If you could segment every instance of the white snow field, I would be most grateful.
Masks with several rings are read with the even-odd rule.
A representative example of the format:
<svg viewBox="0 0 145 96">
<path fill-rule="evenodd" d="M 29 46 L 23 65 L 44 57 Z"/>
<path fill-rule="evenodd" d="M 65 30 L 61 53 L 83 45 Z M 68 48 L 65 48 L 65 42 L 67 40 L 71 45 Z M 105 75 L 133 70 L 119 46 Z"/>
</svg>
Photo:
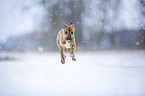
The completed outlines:
<svg viewBox="0 0 145 96">
<path fill-rule="evenodd" d="M 60 62 L 60 57 L 59 52 L 41 53 L 23 53 L 25 54 L 18 53 L 14 54 L 19 60 L 5 61 L 0 61 L 0 96 L 145 96 L 145 50 L 137 50 L 135 51 L 104 51 L 76 52 L 76 57 L 77 61 L 75 62 L 72 61 L 67 52 L 66 55 L 66 62 L 63 66 Z"/>
</svg>

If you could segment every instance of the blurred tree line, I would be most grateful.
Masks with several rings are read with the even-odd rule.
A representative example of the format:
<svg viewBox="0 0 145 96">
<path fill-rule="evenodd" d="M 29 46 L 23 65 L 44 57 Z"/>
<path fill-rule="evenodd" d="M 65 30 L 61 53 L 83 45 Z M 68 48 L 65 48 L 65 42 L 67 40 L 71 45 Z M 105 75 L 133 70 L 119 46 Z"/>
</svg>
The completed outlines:
<svg viewBox="0 0 145 96">
<path fill-rule="evenodd" d="M 49 48 L 57 48 L 56 43 L 56 36 L 58 32 L 62 27 L 61 24 L 63 23 L 70 24 L 71 22 L 74 23 L 76 29 L 76 33 L 75 34 L 76 38 L 77 46 L 81 48 L 111 48 L 134 47 L 144 47 L 145 45 L 144 33 L 143 29 L 145 25 L 145 24 L 141 19 L 145 20 L 145 19 L 143 19 L 145 15 L 145 10 L 144 12 L 145 5 L 143 0 L 137 1 L 135 2 L 135 6 L 132 7 L 132 10 L 137 11 L 141 12 L 140 13 L 138 17 L 133 17 L 133 18 L 135 22 L 130 22 L 133 23 L 137 22 L 136 24 L 136 28 L 129 28 L 122 25 L 127 22 L 121 22 L 122 17 L 118 15 L 120 15 L 120 10 L 127 11 L 123 9 L 122 8 L 122 0 L 89 0 L 40 0 L 38 3 L 45 7 L 44 8 L 46 12 L 44 19 L 42 23 L 41 28 L 45 35 L 43 43 L 46 42 L 45 44 L 50 44 Z M 139 7 L 139 9 L 137 10 L 133 10 L 137 8 Z M 128 1 L 129 3 L 133 1 Z"/>
<path fill-rule="evenodd" d="M 75 26 L 76 32 L 75 32 L 77 47 L 79 49 L 87 49 L 108 48 L 144 48 L 145 46 L 145 12 L 145 0 L 133 0 L 135 1 L 127 0 L 74 0 L 36 0 L 37 3 L 45 9 L 43 19 L 39 25 L 36 24 L 37 26 L 34 32 L 23 38 L 24 36 L 23 35 L 20 40 L 15 40 L 15 41 L 19 42 L 16 45 L 18 49 L 32 49 L 36 50 L 41 47 L 45 50 L 56 50 L 57 48 L 56 42 L 56 38 L 58 31 L 62 28 L 62 24 L 64 23 L 68 24 L 73 23 Z M 26 39 L 30 44 L 25 44 Z M 13 40 L 9 39 L 8 41 L 12 42 Z"/>
</svg>

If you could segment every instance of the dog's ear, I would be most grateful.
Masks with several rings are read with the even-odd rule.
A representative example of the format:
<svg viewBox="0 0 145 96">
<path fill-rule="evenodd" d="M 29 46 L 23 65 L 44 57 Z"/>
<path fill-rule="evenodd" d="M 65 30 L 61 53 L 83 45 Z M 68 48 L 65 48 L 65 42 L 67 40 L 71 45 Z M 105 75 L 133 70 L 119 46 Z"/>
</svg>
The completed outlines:
<svg viewBox="0 0 145 96">
<path fill-rule="evenodd" d="M 69 23 L 71 24 L 70 27 L 74 28 L 74 24 L 73 23 Z"/>
<path fill-rule="evenodd" d="M 62 24 L 63 28 L 67 27 L 69 25 L 65 24 Z"/>
</svg>

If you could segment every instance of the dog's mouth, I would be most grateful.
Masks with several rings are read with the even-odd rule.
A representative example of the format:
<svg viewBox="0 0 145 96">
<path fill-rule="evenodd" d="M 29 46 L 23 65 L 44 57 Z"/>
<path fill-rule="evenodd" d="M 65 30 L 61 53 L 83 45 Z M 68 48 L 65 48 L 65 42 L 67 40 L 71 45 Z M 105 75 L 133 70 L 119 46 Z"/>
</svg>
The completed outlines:
<svg viewBox="0 0 145 96">
<path fill-rule="evenodd" d="M 69 42 L 72 40 L 67 40 Z"/>
<path fill-rule="evenodd" d="M 69 35 L 66 39 L 67 41 L 71 41 L 72 39 Z"/>
<path fill-rule="evenodd" d="M 71 42 L 71 40 L 69 40 L 65 39 L 69 42 Z"/>
</svg>

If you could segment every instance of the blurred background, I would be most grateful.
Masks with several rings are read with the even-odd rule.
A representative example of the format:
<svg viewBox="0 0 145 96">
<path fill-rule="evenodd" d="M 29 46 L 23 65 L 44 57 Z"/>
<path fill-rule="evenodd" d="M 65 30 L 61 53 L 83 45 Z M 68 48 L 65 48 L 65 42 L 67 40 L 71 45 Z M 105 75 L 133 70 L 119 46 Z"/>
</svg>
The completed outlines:
<svg viewBox="0 0 145 96">
<path fill-rule="evenodd" d="M 145 0 L 0 0 L 0 14 L 1 12 L 0 19 L 0 51 L 54 51 L 58 50 L 56 43 L 56 37 L 58 32 L 62 27 L 62 23 L 71 24 L 69 23 L 74 23 L 76 31 L 75 36 L 76 36 L 77 50 L 86 50 L 109 49 L 145 49 Z"/>
</svg>

